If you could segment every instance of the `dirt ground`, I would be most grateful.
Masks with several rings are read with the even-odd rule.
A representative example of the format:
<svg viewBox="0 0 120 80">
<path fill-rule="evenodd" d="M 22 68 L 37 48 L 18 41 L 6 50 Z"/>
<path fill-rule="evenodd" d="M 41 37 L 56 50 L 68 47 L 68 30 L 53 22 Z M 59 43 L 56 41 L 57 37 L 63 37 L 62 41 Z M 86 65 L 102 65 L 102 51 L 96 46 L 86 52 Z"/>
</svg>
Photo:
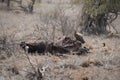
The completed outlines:
<svg viewBox="0 0 120 80">
<path fill-rule="evenodd" d="M 115 35 L 109 36 L 102 35 L 98 37 L 99 36 L 90 36 L 84 35 L 83 37 L 85 40 L 85 46 L 89 47 L 91 53 L 84 55 L 76 56 L 78 55 L 71 55 L 66 54 L 63 56 L 56 56 L 48 54 L 49 55 L 29 55 L 30 60 L 34 67 L 40 69 L 45 68 L 45 71 L 42 72 L 43 80 L 119 80 L 120 78 L 120 37 L 119 37 Z M 52 20 L 52 19 L 48 16 L 53 14 L 57 6 L 58 6 L 58 3 L 56 3 L 52 0 L 54 2 L 48 3 L 50 2 L 44 2 L 40 4 L 36 3 L 35 6 L 34 13 L 32 14 L 28 14 L 23 11 L 19 10 L 19 8 L 16 8 L 8 11 L 3 3 L 0 3 L 0 29 L 0 37 L 6 36 L 8 40 L 6 41 L 11 41 L 15 42 L 16 47 L 14 46 L 15 51 L 12 51 L 13 55 L 9 57 L 5 56 L 4 57 L 5 51 L 4 53 L 0 52 L 1 53 L 0 58 L 0 80 L 35 80 L 34 77 L 34 70 L 26 57 L 25 52 L 19 48 L 19 43 L 22 41 L 33 41 L 37 39 L 41 40 L 52 39 L 53 35 L 52 36 L 52 31 L 53 25 L 47 23 Z M 60 6 L 64 6 L 65 10 L 65 15 L 72 17 L 70 18 L 75 18 L 78 13 L 77 10 L 78 8 L 81 9 L 81 7 L 73 6 L 70 5 L 69 2 L 61 2 L 63 3 L 59 4 Z M 113 24 L 118 32 L 117 35 L 120 35 L 120 27 L 119 19 L 120 21 L 120 16 L 118 16 L 117 20 L 114 21 Z M 56 41 L 59 37 L 63 36 L 60 30 L 61 27 L 55 25 L 56 29 L 55 35 L 55 39 Z M 115 33 L 115 30 L 111 29 L 111 32 Z M 103 44 L 104 43 L 107 45 L 103 46 Z"/>
</svg>

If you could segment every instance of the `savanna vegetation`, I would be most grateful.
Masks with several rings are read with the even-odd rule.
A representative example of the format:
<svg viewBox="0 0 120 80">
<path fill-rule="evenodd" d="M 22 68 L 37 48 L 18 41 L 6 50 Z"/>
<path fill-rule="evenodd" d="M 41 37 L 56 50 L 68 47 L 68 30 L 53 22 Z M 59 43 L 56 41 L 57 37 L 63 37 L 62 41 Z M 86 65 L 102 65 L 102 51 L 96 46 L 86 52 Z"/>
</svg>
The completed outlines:
<svg viewBox="0 0 120 80">
<path fill-rule="evenodd" d="M 0 80 L 119 80 L 120 78 L 120 21 L 120 0 L 0 0 Z"/>
<path fill-rule="evenodd" d="M 107 30 L 107 26 L 112 27 L 114 27 L 110 24 L 118 17 L 119 14 L 120 16 L 120 0 L 75 0 L 74 4 L 75 3 L 83 3 L 82 18 L 81 16 L 82 21 L 82 25 L 83 27 L 81 31 L 84 32 L 88 33 L 89 34 L 96 34 L 94 35 L 104 34 L 110 31 Z"/>
</svg>

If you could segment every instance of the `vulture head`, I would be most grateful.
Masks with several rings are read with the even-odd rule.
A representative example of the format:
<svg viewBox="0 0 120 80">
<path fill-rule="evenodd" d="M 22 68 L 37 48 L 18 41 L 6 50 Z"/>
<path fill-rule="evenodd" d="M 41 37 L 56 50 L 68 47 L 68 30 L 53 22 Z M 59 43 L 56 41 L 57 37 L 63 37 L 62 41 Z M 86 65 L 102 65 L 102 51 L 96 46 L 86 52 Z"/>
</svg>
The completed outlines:
<svg viewBox="0 0 120 80">
<path fill-rule="evenodd" d="M 27 46 L 27 43 L 23 42 L 21 42 L 20 45 L 20 47 L 26 51 L 27 52 L 28 52 L 29 46 Z"/>
<path fill-rule="evenodd" d="M 26 43 L 25 42 L 21 42 L 20 45 L 21 48 L 25 48 L 26 47 Z"/>
</svg>

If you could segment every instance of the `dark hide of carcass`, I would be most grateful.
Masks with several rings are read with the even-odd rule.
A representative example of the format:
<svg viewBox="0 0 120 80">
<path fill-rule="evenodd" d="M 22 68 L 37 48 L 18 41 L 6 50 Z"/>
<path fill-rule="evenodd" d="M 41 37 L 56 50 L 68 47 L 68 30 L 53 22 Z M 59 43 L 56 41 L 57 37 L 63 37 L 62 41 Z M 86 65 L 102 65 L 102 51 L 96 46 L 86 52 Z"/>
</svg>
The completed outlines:
<svg viewBox="0 0 120 80">
<path fill-rule="evenodd" d="M 26 51 L 26 48 L 28 48 L 27 52 L 30 53 L 42 53 L 43 54 L 45 52 L 46 48 L 46 44 L 44 42 L 36 43 L 29 43 L 21 42 L 20 45 L 20 47 Z"/>
<path fill-rule="evenodd" d="M 46 52 L 48 52 L 54 55 L 56 55 L 56 53 L 65 54 L 69 54 L 70 52 L 74 52 L 72 53 L 76 52 L 77 54 L 78 55 L 86 53 L 88 53 L 89 49 L 85 48 L 87 47 L 82 48 L 82 43 L 81 42 L 77 40 L 73 40 L 69 37 L 65 37 L 64 35 L 64 37 L 55 42 L 49 43 L 49 45 L 47 41 L 47 43 L 42 42 L 38 43 L 28 43 L 22 42 L 20 43 L 20 47 L 23 48 L 26 52 L 26 48 L 27 48 L 27 52 L 30 53 L 36 53 L 36 52 L 40 54 L 42 54 Z"/>
<path fill-rule="evenodd" d="M 85 47 L 82 47 L 82 44 L 85 42 L 83 38 L 82 37 L 82 42 L 78 40 L 73 40 L 69 37 L 64 37 L 57 41 L 57 42 L 59 42 L 54 44 L 56 45 L 57 44 L 57 46 L 60 44 L 61 47 L 69 51 L 69 52 L 76 53 L 76 55 L 79 55 L 89 53 L 89 49 Z"/>
<path fill-rule="evenodd" d="M 76 53 L 76 55 L 84 55 L 88 53 L 90 53 L 88 48 L 84 47 L 82 48 L 80 48 Z"/>
<path fill-rule="evenodd" d="M 55 54 L 57 53 L 64 54 L 69 52 L 70 51 L 60 46 L 54 45 L 54 43 L 46 44 L 42 42 L 40 43 L 29 43 L 21 42 L 20 46 L 23 50 L 24 48 L 24 51 L 26 51 L 26 47 L 28 47 L 28 51 L 26 52 L 31 53 L 42 53 L 43 54 L 45 52 L 49 52 L 54 55 Z"/>
<path fill-rule="evenodd" d="M 63 47 L 71 51 L 75 51 L 79 50 L 79 48 L 83 45 L 78 41 L 70 39 L 72 38 L 67 37 L 63 40 Z"/>
<path fill-rule="evenodd" d="M 53 44 L 56 46 L 60 46 L 68 50 L 74 50 L 78 49 L 82 46 L 81 42 L 74 40 L 73 40 L 69 37 L 64 37 L 62 38 L 55 43 Z"/>
<path fill-rule="evenodd" d="M 61 46 L 55 45 L 53 44 L 55 43 L 52 43 L 48 45 L 47 51 L 51 53 L 52 54 L 59 53 L 64 54 L 69 53 L 69 50 L 68 50 Z"/>
</svg>

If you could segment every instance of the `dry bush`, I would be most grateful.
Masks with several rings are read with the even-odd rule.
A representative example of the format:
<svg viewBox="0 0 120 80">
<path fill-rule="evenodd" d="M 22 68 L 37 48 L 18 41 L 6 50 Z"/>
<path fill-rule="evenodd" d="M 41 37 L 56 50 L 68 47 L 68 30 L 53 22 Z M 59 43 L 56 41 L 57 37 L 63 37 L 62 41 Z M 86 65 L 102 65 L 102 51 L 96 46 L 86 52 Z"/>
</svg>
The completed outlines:
<svg viewBox="0 0 120 80">
<path fill-rule="evenodd" d="M 35 0 L 22 0 L 20 6 L 25 12 L 29 13 L 33 13 Z"/>
<path fill-rule="evenodd" d="M 17 47 L 18 49 L 18 47 L 15 41 L 14 40 L 16 32 L 10 33 L 9 33 L 7 28 L 4 28 L 6 27 L 1 24 L 0 29 L 1 30 L 0 35 L 0 54 L 10 56 L 15 54 L 17 50 L 18 51 Z"/>
<path fill-rule="evenodd" d="M 40 14 L 40 22 L 41 22 L 40 24 L 36 24 L 34 28 L 34 32 L 33 35 L 34 35 L 39 39 L 41 39 L 47 41 L 54 41 L 58 39 L 59 38 L 64 35 L 64 36 L 68 36 L 72 38 L 73 38 L 74 31 L 78 29 L 79 23 L 79 19 L 78 17 L 74 18 L 73 16 L 68 16 L 66 13 L 66 8 L 63 8 L 65 7 L 59 4 L 56 6 L 55 6 L 54 10 L 48 13 L 44 14 Z"/>
<path fill-rule="evenodd" d="M 60 6 L 56 7 L 54 12 L 53 17 L 55 20 L 55 24 L 56 22 L 61 29 L 62 35 L 68 36 L 72 37 L 73 33 L 76 28 L 77 21 L 71 18 L 71 16 L 67 16 L 65 9 L 66 10 L 63 6 L 58 5 Z"/>
</svg>

